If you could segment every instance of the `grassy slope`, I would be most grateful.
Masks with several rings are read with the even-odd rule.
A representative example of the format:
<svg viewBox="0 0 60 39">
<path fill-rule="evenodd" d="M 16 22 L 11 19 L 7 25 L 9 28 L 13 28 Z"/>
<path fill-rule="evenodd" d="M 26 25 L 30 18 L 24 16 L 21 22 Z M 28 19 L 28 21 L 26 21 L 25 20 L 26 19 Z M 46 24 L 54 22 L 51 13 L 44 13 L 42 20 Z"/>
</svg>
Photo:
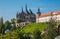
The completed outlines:
<svg viewBox="0 0 60 39">
<path fill-rule="evenodd" d="M 29 24 L 25 26 L 22 30 L 26 33 L 30 32 L 33 33 L 35 29 L 40 29 L 38 30 L 43 31 L 46 26 L 49 26 L 45 23 L 36 23 L 32 24 Z"/>
</svg>

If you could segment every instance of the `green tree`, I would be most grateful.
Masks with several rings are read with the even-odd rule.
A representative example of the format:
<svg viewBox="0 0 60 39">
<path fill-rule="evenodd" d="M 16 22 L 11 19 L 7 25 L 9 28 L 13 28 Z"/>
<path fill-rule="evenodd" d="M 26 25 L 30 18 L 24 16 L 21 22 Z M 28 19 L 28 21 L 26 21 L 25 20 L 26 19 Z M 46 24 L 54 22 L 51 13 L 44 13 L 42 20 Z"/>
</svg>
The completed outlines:
<svg viewBox="0 0 60 39">
<path fill-rule="evenodd" d="M 24 39 L 32 39 L 33 38 L 31 33 L 25 33 L 24 35 Z"/>
<path fill-rule="evenodd" d="M 3 18 L 0 18 L 0 33 L 3 33 L 3 29 L 4 31 L 3 26 L 4 28 L 3 23 Z"/>
<path fill-rule="evenodd" d="M 11 23 L 7 20 L 5 23 L 5 30 L 8 29 L 10 30 L 11 28 Z"/>
<path fill-rule="evenodd" d="M 55 26 L 56 26 L 56 21 L 54 19 L 50 19 L 50 20 L 46 29 L 45 30 L 43 35 L 42 36 L 43 39 L 54 39 L 58 34 L 58 32 Z"/>
<path fill-rule="evenodd" d="M 14 30 L 16 30 L 16 24 L 15 23 L 16 19 L 14 18 L 12 18 L 11 21 L 11 28 L 12 32 Z"/>
<path fill-rule="evenodd" d="M 24 39 L 24 35 L 23 37 L 24 33 L 23 32 L 19 32 L 18 35 L 18 36 L 20 39 Z"/>
<path fill-rule="evenodd" d="M 18 24 L 19 23 L 23 21 L 21 18 L 17 18 L 16 20 Z"/>
<path fill-rule="evenodd" d="M 39 29 L 36 29 L 34 32 L 34 38 L 37 39 L 41 39 L 41 33 Z"/>
<path fill-rule="evenodd" d="M 15 26 L 11 26 L 11 31 L 13 31 L 17 29 L 17 27 Z"/>
<path fill-rule="evenodd" d="M 11 24 L 15 24 L 15 18 L 12 18 L 11 20 Z"/>
</svg>

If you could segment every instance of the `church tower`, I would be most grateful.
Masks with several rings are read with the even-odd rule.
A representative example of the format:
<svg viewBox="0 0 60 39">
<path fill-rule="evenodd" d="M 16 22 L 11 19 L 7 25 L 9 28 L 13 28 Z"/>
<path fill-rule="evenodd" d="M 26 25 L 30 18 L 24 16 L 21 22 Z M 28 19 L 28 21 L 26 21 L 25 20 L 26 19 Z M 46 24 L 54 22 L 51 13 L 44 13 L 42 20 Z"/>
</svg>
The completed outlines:
<svg viewBox="0 0 60 39">
<path fill-rule="evenodd" d="M 38 19 L 41 14 L 40 9 L 38 7 L 37 15 Z"/>
<path fill-rule="evenodd" d="M 41 15 L 41 14 L 39 7 L 37 12 L 36 19 L 37 24 L 39 22 L 39 18 Z"/>
</svg>

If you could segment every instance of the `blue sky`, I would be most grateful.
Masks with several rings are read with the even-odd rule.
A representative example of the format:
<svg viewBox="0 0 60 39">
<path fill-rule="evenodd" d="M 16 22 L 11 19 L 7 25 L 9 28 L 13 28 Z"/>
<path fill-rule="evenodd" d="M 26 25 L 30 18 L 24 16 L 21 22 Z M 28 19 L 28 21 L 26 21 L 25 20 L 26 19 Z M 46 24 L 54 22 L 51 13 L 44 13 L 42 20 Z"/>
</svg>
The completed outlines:
<svg viewBox="0 0 60 39">
<path fill-rule="evenodd" d="M 9 20 L 12 18 L 16 18 L 16 13 L 18 12 L 16 11 L 21 12 L 21 7 L 23 7 L 25 11 L 25 6 L 27 4 L 29 10 L 29 8 L 36 14 L 38 8 L 42 9 L 41 10 L 41 13 L 44 13 L 56 11 L 60 10 L 60 0 L 0 0 L 0 17 L 3 17 L 4 19 L 4 21 Z"/>
</svg>

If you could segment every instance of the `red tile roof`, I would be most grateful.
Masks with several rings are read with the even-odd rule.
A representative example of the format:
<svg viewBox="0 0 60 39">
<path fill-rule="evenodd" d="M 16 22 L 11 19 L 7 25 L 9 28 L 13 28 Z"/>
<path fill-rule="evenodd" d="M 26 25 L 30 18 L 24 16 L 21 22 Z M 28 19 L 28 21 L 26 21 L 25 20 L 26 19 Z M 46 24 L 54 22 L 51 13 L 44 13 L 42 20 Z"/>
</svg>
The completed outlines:
<svg viewBox="0 0 60 39">
<path fill-rule="evenodd" d="M 40 16 L 37 17 L 45 17 L 50 16 L 56 14 L 56 15 L 60 14 L 60 11 L 55 11 L 57 12 L 50 12 L 45 14 L 41 14 Z"/>
</svg>

